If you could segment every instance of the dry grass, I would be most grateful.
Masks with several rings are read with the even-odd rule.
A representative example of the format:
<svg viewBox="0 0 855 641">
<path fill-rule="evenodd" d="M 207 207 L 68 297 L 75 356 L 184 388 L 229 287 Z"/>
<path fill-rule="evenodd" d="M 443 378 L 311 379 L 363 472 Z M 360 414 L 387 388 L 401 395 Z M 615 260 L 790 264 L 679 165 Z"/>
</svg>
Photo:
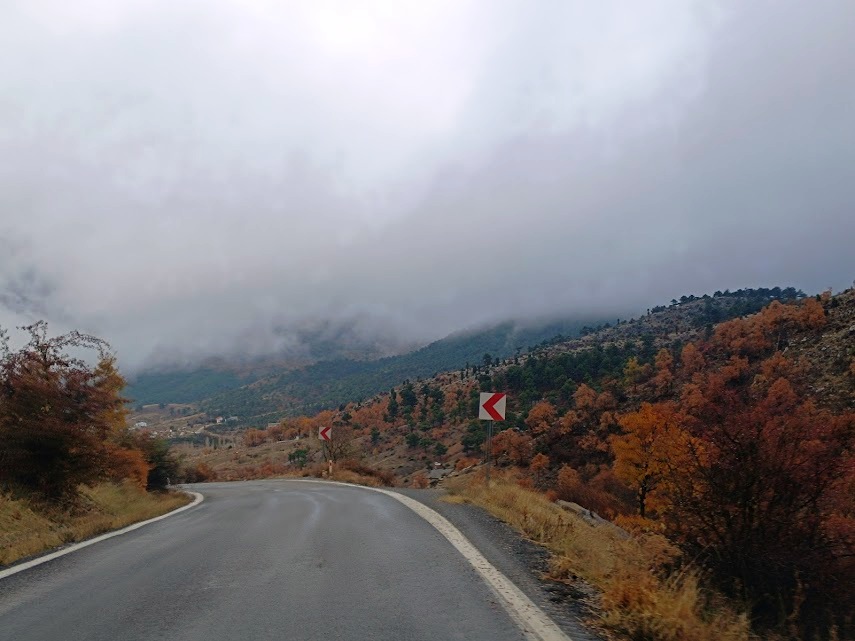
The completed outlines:
<svg viewBox="0 0 855 641">
<path fill-rule="evenodd" d="M 323 463 L 315 463 L 307 466 L 300 472 L 298 476 L 313 478 L 318 478 L 372 487 L 390 487 L 395 485 L 395 477 L 390 472 L 373 468 L 358 461 L 348 460 L 334 466 L 332 475 L 328 475 L 328 466 Z"/>
<path fill-rule="evenodd" d="M 82 506 L 73 511 L 51 508 L 23 499 L 0 495 L 0 566 L 70 543 L 79 541 L 144 520 L 163 514 L 189 502 L 190 497 L 182 493 L 157 494 L 144 492 L 130 484 L 104 484 L 91 488 L 84 488 Z"/>
<path fill-rule="evenodd" d="M 486 509 L 553 553 L 549 578 L 567 581 L 579 576 L 600 590 L 603 624 L 634 639 L 656 641 L 746 641 L 753 638 L 747 617 L 718 597 L 700 588 L 698 574 L 692 570 L 674 571 L 680 553 L 662 535 L 647 533 L 624 539 L 606 527 L 593 527 L 574 514 L 549 501 L 544 495 L 521 487 L 510 477 L 495 479 L 488 491 L 479 475 L 458 478 L 447 484 L 454 501 L 464 499 Z"/>
</svg>

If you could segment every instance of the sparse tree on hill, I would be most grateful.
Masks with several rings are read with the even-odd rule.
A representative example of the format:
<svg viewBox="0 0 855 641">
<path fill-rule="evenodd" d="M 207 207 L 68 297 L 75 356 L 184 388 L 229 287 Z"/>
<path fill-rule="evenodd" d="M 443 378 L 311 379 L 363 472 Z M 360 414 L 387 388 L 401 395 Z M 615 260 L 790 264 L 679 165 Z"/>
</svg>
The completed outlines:
<svg viewBox="0 0 855 641">
<path fill-rule="evenodd" d="M 343 424 L 333 425 L 330 441 L 322 441 L 322 448 L 325 459 L 335 463 L 351 457 L 353 453 L 353 428 Z"/>
</svg>

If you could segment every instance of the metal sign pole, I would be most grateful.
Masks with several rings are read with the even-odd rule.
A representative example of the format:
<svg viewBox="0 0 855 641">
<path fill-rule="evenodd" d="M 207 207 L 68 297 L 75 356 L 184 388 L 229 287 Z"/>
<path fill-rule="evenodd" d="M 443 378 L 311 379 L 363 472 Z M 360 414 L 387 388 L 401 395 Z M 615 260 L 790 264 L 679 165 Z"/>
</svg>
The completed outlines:
<svg viewBox="0 0 855 641">
<path fill-rule="evenodd" d="M 490 481 L 491 458 L 492 456 L 492 440 L 493 424 L 493 420 L 489 420 L 488 423 L 487 446 L 486 477 L 486 486 L 489 487 Z"/>
<path fill-rule="evenodd" d="M 494 420 L 505 420 L 506 393 L 484 392 L 480 393 L 478 420 L 489 422 L 485 445 L 486 445 L 486 463 L 485 474 L 486 486 L 489 488 L 492 453 L 492 442 L 493 424 Z"/>
</svg>

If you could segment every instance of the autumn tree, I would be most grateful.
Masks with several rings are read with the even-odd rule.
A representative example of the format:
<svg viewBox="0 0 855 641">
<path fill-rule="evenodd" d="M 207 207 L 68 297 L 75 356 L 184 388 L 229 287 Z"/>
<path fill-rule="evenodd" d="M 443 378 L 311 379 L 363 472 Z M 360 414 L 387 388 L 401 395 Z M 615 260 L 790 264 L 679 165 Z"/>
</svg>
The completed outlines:
<svg viewBox="0 0 855 641">
<path fill-rule="evenodd" d="M 338 462 L 347 459 L 353 455 L 353 440 L 354 436 L 352 427 L 344 424 L 339 424 L 333 426 L 330 432 L 330 441 L 322 441 L 322 447 L 324 458 L 333 462 Z"/>
<path fill-rule="evenodd" d="M 852 448 L 855 423 L 855 412 L 836 415 L 815 405 L 799 375 L 799 367 L 780 354 L 752 363 L 747 358 L 732 356 L 724 365 L 698 379 L 690 393 L 683 393 L 687 422 L 693 438 L 682 442 L 684 452 L 668 479 L 671 499 L 667 515 L 670 530 L 697 553 L 703 553 L 725 589 L 754 603 L 754 616 L 771 626 L 799 613 L 803 620 L 830 626 L 833 621 L 821 619 L 829 604 L 847 597 L 835 587 L 855 582 L 855 569 L 848 560 L 855 552 L 855 521 L 850 507 L 844 508 L 842 486 L 853 478 Z M 743 352 L 748 347 L 737 330 L 737 348 Z"/>
<path fill-rule="evenodd" d="M 22 349 L 13 352 L 3 336 L 0 370 L 0 482 L 3 486 L 23 488 L 51 501 L 76 496 L 78 485 L 94 483 L 107 476 L 110 449 L 107 444 L 123 414 L 124 401 L 118 393 L 116 381 L 112 376 L 111 357 L 107 344 L 93 337 L 74 332 L 48 339 L 46 323 L 41 322 L 24 328 L 30 339 Z M 68 353 L 94 350 L 100 356 L 100 364 L 94 369 L 80 358 Z"/>
<path fill-rule="evenodd" d="M 546 433 L 551 429 L 556 420 L 557 416 L 555 407 L 549 401 L 540 401 L 531 408 L 525 422 L 526 425 L 533 434 L 538 435 Z"/>
<path fill-rule="evenodd" d="M 674 360 L 670 350 L 663 348 L 656 354 L 655 361 L 655 374 L 651 380 L 651 384 L 656 395 L 661 397 L 667 394 L 671 391 L 674 378 L 673 371 L 673 366 Z"/>
<path fill-rule="evenodd" d="M 651 374 L 651 369 L 649 364 L 641 364 L 637 357 L 633 356 L 628 359 L 623 371 L 624 381 L 634 394 L 638 389 L 639 385 L 648 380 Z"/>
<path fill-rule="evenodd" d="M 559 420 L 557 426 L 557 433 L 562 436 L 571 434 L 576 426 L 581 421 L 576 411 L 570 410 L 565 413 Z"/>
<path fill-rule="evenodd" d="M 110 450 L 108 456 L 109 463 L 106 467 L 106 477 L 112 481 L 118 482 L 129 481 L 134 485 L 143 490 L 147 488 L 149 472 L 151 468 L 142 451 L 125 447 L 115 447 Z"/>
<path fill-rule="evenodd" d="M 265 430 L 255 429 L 249 429 L 244 432 L 244 444 L 248 447 L 256 447 L 265 443 L 268 439 L 268 434 Z"/>
<path fill-rule="evenodd" d="M 178 461 L 166 440 L 161 438 L 156 438 L 146 430 L 132 432 L 128 431 L 119 441 L 123 446 L 130 451 L 139 453 L 148 468 L 144 488 L 149 491 L 166 489 L 180 474 L 180 466 Z"/>
<path fill-rule="evenodd" d="M 589 412 L 594 410 L 597 398 L 597 392 L 585 383 L 581 384 L 573 395 L 575 407 L 579 412 Z"/>
<path fill-rule="evenodd" d="M 268 435 L 271 441 L 278 441 L 285 440 L 288 433 L 288 428 L 284 422 L 280 422 L 274 425 L 273 425 L 267 429 Z"/>
<path fill-rule="evenodd" d="M 532 458 L 529 467 L 530 470 L 534 476 L 535 483 L 540 483 L 543 475 L 549 469 L 550 460 L 548 456 L 542 453 L 537 453 Z"/>
<path fill-rule="evenodd" d="M 672 465 L 676 446 L 683 436 L 679 426 L 679 418 L 675 404 L 670 401 L 656 404 L 644 403 L 639 410 L 623 416 L 618 420 L 624 434 L 612 436 L 610 442 L 615 456 L 614 471 L 617 476 L 634 490 L 636 494 L 638 512 L 642 519 L 646 517 L 649 498 L 669 471 Z"/>
<path fill-rule="evenodd" d="M 105 406 L 100 413 L 98 420 L 109 426 L 109 434 L 105 443 L 106 451 L 105 473 L 107 478 L 117 482 L 128 480 L 141 489 L 151 489 L 149 481 L 155 465 L 148 455 L 146 448 L 151 440 L 148 434 L 132 433 L 127 426 L 128 411 L 125 402 Z M 112 354 L 104 353 L 94 369 L 94 385 L 107 397 L 117 398 L 125 401 L 122 395 L 126 382 L 117 369 L 115 358 Z"/>
<path fill-rule="evenodd" d="M 502 431 L 493 438 L 492 445 L 493 452 L 497 459 L 505 457 L 512 463 L 516 465 L 525 465 L 529 463 L 533 452 L 533 440 L 530 434 L 518 432 L 517 430 L 509 429 Z"/>
<path fill-rule="evenodd" d="M 699 371 L 703 370 L 706 364 L 703 356 L 696 346 L 692 343 L 687 343 L 683 348 L 681 354 L 681 364 L 684 374 L 691 375 Z"/>
</svg>

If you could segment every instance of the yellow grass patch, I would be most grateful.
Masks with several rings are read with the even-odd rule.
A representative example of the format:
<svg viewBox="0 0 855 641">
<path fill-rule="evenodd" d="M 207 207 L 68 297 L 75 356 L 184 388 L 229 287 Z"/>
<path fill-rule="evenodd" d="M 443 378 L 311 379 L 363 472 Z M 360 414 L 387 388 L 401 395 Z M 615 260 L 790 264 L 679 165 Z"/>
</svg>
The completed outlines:
<svg viewBox="0 0 855 641">
<path fill-rule="evenodd" d="M 129 483 L 118 485 L 107 483 L 83 490 L 84 508 L 73 512 L 44 506 L 30 501 L 0 494 L 0 566 L 70 543 L 79 541 L 144 520 L 163 514 L 189 502 L 192 498 L 182 493 L 147 493 Z"/>
<path fill-rule="evenodd" d="M 633 638 L 654 641 L 745 641 L 753 639 L 747 617 L 731 605 L 700 587 L 697 573 L 691 570 L 671 574 L 667 569 L 680 553 L 665 537 L 654 533 L 645 533 L 625 539 L 608 527 L 593 527 L 578 516 L 549 501 L 543 494 L 520 487 L 511 477 L 494 478 L 488 490 L 480 474 L 452 479 L 446 485 L 454 501 L 464 500 L 484 508 L 552 552 L 550 578 L 566 581 L 577 575 L 600 590 L 604 624 Z"/>
</svg>

